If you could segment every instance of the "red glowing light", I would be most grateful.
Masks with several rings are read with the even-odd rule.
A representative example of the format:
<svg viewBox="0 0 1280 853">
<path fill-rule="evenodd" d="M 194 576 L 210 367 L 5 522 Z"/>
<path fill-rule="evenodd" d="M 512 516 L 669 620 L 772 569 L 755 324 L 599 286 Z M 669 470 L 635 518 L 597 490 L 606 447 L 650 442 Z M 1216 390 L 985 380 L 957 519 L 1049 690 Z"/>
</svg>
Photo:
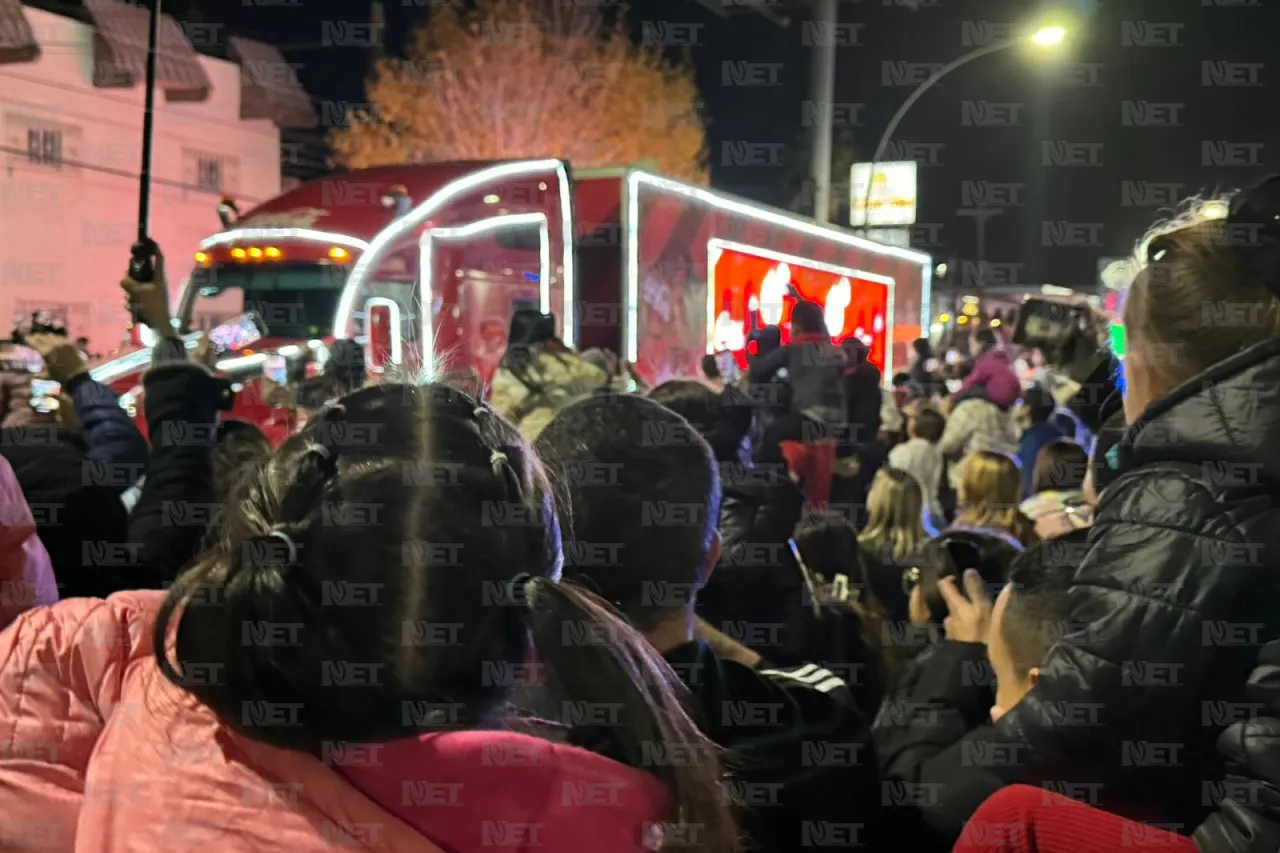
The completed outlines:
<svg viewBox="0 0 1280 853">
<path fill-rule="evenodd" d="M 755 355 L 754 342 L 747 343 L 745 351 L 729 344 L 731 337 L 741 341 L 752 329 L 768 326 L 761 314 L 777 314 L 779 307 L 782 344 L 789 340 L 790 315 L 798 297 L 828 307 L 828 294 L 844 281 L 848 281 L 847 301 L 841 319 L 838 304 L 834 305 L 830 328 L 834 329 L 833 339 L 838 343 L 860 332 L 870 347 L 870 361 L 883 369 L 889 340 L 885 319 L 888 312 L 888 289 L 885 285 L 810 267 L 796 261 L 786 261 L 789 284 L 778 305 L 779 288 L 771 287 L 775 295 L 761 294 L 762 284 L 778 277 L 779 260 L 727 248 L 722 250 L 712 271 L 713 305 L 717 306 L 715 345 L 717 349 L 726 346 L 737 353 L 739 363 L 745 367 L 746 355 Z M 845 303 L 843 287 L 836 299 Z M 770 299 L 772 306 L 762 305 L 763 299 Z"/>
</svg>

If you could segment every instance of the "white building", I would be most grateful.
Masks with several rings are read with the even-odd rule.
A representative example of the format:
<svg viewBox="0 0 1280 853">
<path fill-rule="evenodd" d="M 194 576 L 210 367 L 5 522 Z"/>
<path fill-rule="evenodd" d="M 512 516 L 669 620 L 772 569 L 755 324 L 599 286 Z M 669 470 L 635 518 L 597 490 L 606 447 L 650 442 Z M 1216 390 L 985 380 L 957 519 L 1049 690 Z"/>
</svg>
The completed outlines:
<svg viewBox="0 0 1280 853">
<path fill-rule="evenodd" d="M 86 21 L 51 13 L 13 0 L 0 0 L 0 261 L 0 325 L 45 309 L 65 316 L 72 336 L 89 336 L 92 350 L 106 355 L 119 346 L 129 319 L 118 283 L 128 264 L 130 246 L 136 240 L 148 12 L 116 0 L 85 0 Z M 200 240 L 221 229 L 215 210 L 223 195 L 234 196 L 242 210 L 280 193 L 280 128 L 315 123 L 310 102 L 279 53 L 271 46 L 230 37 L 206 25 L 185 29 L 167 16 L 162 29 L 152 170 L 150 233 L 166 254 L 170 287 L 176 290 L 188 272 Z M 197 54 L 193 41 L 204 51 L 218 48 L 232 60 Z"/>
</svg>

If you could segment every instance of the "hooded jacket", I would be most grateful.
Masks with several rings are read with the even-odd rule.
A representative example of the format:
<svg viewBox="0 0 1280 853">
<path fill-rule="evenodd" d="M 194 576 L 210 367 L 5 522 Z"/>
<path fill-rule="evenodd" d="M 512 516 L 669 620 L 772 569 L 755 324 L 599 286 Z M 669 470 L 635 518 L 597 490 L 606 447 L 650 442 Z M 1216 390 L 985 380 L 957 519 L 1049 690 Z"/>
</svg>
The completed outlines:
<svg viewBox="0 0 1280 853">
<path fill-rule="evenodd" d="M 749 840 L 746 849 L 779 853 L 825 847 L 832 850 L 873 849 L 880 812 L 879 776 L 866 721 L 859 713 L 845 682 L 821 665 L 810 663 L 803 666 L 755 671 L 741 664 L 720 658 L 702 641 L 693 641 L 668 652 L 664 657 L 689 688 L 705 734 L 730 752 L 729 765 L 736 778 L 730 790 L 744 808 L 741 819 Z"/>
<path fill-rule="evenodd" d="M 972 369 L 957 393 L 958 397 L 971 390 L 982 389 L 987 400 L 1007 411 L 1017 402 L 1022 392 L 1021 383 L 1013 366 L 1009 352 L 1003 348 L 997 347 L 980 354 L 975 361 Z"/>
<path fill-rule="evenodd" d="M 1069 592 L 1072 620 L 1043 663 L 1036 687 L 994 726 L 1005 742 L 1022 746 L 1023 764 L 998 769 L 1007 782 L 1097 783 L 1098 805 L 1136 819 L 1162 821 L 1187 833 L 1206 816 L 1205 786 L 1220 783 L 1225 769 L 1214 743 L 1249 697 L 1245 686 L 1263 645 L 1280 637 L 1280 447 L 1280 341 L 1256 345 L 1222 362 L 1152 403 L 1107 456 L 1114 457 L 1109 481 L 1097 505 L 1085 555 Z"/>
<path fill-rule="evenodd" d="M 516 369 L 505 359 L 493 376 L 490 403 L 493 408 L 517 426 L 526 440 L 532 442 L 561 409 L 583 396 L 608 388 L 610 375 L 569 349 L 549 350 L 544 344 L 530 347 L 531 361 L 526 368 Z"/>
<path fill-rule="evenodd" d="M 0 590 L 0 629 L 4 628 L 22 612 L 34 606 L 54 604 L 58 601 L 57 585 L 49 555 L 37 534 L 35 521 L 10 464 L 0 455 Z"/>
<path fill-rule="evenodd" d="M 160 674 L 152 656 L 152 625 L 162 592 L 121 593 L 105 601 L 75 600 L 29 611 L 0 636 L 0 845 L 9 853 L 102 853 L 125 850 L 141 853 L 199 849 L 238 853 L 483 853 L 534 850 L 636 853 L 654 847 L 656 824 L 670 819 L 666 789 L 651 775 L 591 752 L 519 734 L 494 731 L 433 734 L 385 744 L 335 744 L 321 758 L 276 748 L 238 736 Z"/>
<path fill-rule="evenodd" d="M 103 596 L 128 587 L 121 576 L 134 561 L 135 550 L 128 545 L 127 513 L 120 495 L 143 474 L 149 456 L 146 442 L 119 403 L 119 397 L 107 387 L 82 374 L 63 384 L 63 392 L 71 397 L 84 430 L 78 431 L 59 424 L 32 424 L 0 430 L 0 452 L 11 465 L 32 510 L 40 537 L 52 561 L 62 597 Z"/>
</svg>

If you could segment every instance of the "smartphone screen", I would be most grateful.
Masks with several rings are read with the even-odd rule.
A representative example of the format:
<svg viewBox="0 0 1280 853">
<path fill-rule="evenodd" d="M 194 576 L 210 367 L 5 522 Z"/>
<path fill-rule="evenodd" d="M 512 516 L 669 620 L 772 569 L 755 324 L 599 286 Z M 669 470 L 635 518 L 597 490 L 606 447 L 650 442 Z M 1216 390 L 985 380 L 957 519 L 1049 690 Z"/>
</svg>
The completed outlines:
<svg viewBox="0 0 1280 853">
<path fill-rule="evenodd" d="M 213 350 L 218 353 L 222 353 L 243 348 L 250 345 L 263 337 L 263 330 L 254 312 L 246 312 L 228 323 L 217 326 L 209 332 L 209 336 Z"/>
<path fill-rule="evenodd" d="M 727 351 L 716 353 L 717 368 L 718 367 L 722 380 L 728 383 L 735 382 L 739 377 L 739 366 L 733 352 Z"/>
<path fill-rule="evenodd" d="M 47 414 L 58 410 L 59 406 L 58 396 L 61 392 L 60 382 L 44 379 L 32 379 L 31 384 L 32 397 L 29 404 L 31 408 L 38 412 Z"/>
<path fill-rule="evenodd" d="M 32 395 L 33 398 L 46 397 L 57 397 L 61 392 L 61 388 L 60 383 L 51 380 L 43 379 L 33 379 L 31 383 Z"/>
<path fill-rule="evenodd" d="M 288 363 L 286 357 L 279 355 L 270 355 L 264 363 L 264 376 L 279 385 L 283 385 L 287 384 Z"/>
</svg>

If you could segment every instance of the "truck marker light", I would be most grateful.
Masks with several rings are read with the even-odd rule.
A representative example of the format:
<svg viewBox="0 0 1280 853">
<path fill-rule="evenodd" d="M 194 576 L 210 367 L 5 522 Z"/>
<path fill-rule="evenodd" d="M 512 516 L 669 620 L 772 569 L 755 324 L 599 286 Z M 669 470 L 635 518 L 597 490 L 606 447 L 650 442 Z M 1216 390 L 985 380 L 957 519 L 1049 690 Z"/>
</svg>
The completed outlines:
<svg viewBox="0 0 1280 853">
<path fill-rule="evenodd" d="M 250 259 L 258 260 L 263 258 L 263 249 L 256 247 L 248 248 L 248 255 Z"/>
<path fill-rule="evenodd" d="M 247 256 L 246 250 L 242 248 L 234 248 L 230 250 L 230 254 L 233 259 L 242 260 L 246 258 Z"/>
<path fill-rule="evenodd" d="M 195 262 L 202 265 L 206 265 L 211 261 L 211 257 L 208 253 L 202 252 L 195 252 L 194 258 Z"/>
<path fill-rule="evenodd" d="M 342 247 L 335 246 L 328 249 L 328 257 L 333 260 L 342 261 L 349 259 L 350 253 Z"/>
<path fill-rule="evenodd" d="M 276 260 L 283 258 L 282 252 L 278 247 L 270 246 L 264 249 L 264 254 L 267 259 Z"/>
</svg>

